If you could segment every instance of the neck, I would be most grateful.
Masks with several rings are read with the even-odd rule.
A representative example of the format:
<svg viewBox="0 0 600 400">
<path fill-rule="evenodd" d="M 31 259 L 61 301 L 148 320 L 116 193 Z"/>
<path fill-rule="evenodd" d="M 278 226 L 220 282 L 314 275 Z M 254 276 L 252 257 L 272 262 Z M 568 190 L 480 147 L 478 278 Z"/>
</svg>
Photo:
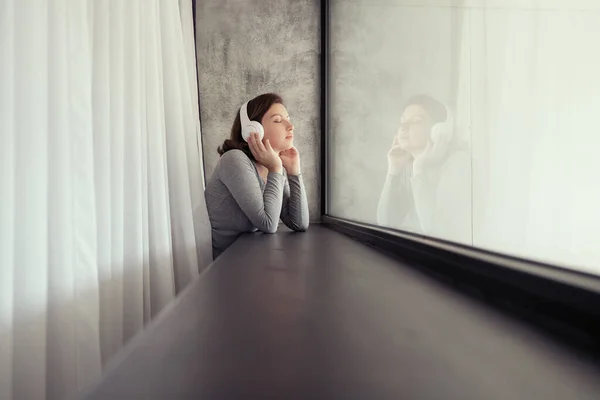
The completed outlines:
<svg viewBox="0 0 600 400">
<path fill-rule="evenodd" d="M 418 158 L 424 153 L 425 149 L 424 148 L 422 149 L 408 149 L 408 151 L 413 157 L 413 159 L 417 159 Z"/>
<path fill-rule="evenodd" d="M 259 174 L 265 181 L 268 175 L 268 170 L 266 167 L 259 163 L 255 161 L 255 163 L 257 170 Z"/>
</svg>

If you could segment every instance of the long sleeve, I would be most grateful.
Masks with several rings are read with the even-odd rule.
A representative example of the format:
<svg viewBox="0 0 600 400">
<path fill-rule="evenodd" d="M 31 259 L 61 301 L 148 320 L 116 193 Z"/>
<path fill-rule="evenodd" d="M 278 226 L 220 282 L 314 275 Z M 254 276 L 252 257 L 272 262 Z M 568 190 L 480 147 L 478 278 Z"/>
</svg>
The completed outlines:
<svg viewBox="0 0 600 400">
<path fill-rule="evenodd" d="M 436 218 L 438 211 L 437 205 L 438 201 L 437 196 L 437 183 L 435 178 L 428 174 L 423 173 L 410 178 L 410 183 L 412 187 L 416 213 L 423 233 L 429 235 L 433 233 L 437 224 L 437 218 Z"/>
<path fill-rule="evenodd" d="M 379 225 L 397 228 L 401 228 L 404 220 L 411 208 L 413 203 L 412 195 L 410 185 L 410 177 L 412 169 L 409 165 L 397 175 L 387 174 L 378 205 L 377 214 L 377 221 Z"/>
<path fill-rule="evenodd" d="M 288 176 L 284 189 L 283 200 L 281 214 L 281 218 L 286 226 L 295 231 L 304 231 L 308 229 L 309 223 L 309 216 L 308 203 L 304 186 L 301 175 Z"/>
<path fill-rule="evenodd" d="M 277 229 L 282 206 L 285 183 L 285 177 L 281 174 L 272 172 L 268 174 L 266 185 L 263 193 L 256 175 L 255 168 L 252 161 L 241 151 L 229 151 L 223 157 L 223 165 L 220 171 L 220 178 L 232 195 L 239 206 L 254 226 L 259 230 L 266 233 L 274 233 Z"/>
<path fill-rule="evenodd" d="M 443 165 L 437 179 L 426 175 L 414 176 L 411 180 L 417 213 L 424 233 L 432 236 L 467 244 L 472 244 L 471 225 L 471 178 L 470 161 L 465 154 L 457 153 Z"/>
</svg>

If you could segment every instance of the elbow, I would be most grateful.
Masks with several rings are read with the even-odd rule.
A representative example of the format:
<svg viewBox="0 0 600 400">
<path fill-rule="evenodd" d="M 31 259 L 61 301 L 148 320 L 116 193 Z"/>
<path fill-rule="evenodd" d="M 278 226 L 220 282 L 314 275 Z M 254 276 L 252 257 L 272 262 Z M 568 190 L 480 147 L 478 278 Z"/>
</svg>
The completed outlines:
<svg viewBox="0 0 600 400">
<path fill-rule="evenodd" d="M 310 224 L 308 218 L 305 222 L 304 220 L 302 224 L 300 224 L 298 231 L 304 232 L 308 230 Z"/>
<path fill-rule="evenodd" d="M 308 230 L 309 226 L 309 220 L 307 219 L 294 224 L 293 223 L 292 229 L 297 232 L 304 232 Z"/>
<path fill-rule="evenodd" d="M 268 234 L 273 234 L 277 232 L 278 226 L 278 221 L 273 222 L 275 223 L 269 223 L 259 229 L 262 232 Z"/>
<path fill-rule="evenodd" d="M 380 205 L 377 210 L 376 217 L 376 221 L 378 225 L 383 226 L 387 226 L 389 222 L 388 214 L 385 209 L 384 205 Z"/>
<path fill-rule="evenodd" d="M 259 231 L 263 233 L 269 234 L 273 234 L 277 232 L 279 223 L 279 218 L 268 214 L 263 215 L 265 216 L 261 216 L 261 218 L 253 222 L 254 227 Z"/>
<path fill-rule="evenodd" d="M 277 232 L 277 227 L 276 225 L 272 227 L 271 226 L 267 227 L 263 232 L 269 234 L 273 234 Z"/>
</svg>

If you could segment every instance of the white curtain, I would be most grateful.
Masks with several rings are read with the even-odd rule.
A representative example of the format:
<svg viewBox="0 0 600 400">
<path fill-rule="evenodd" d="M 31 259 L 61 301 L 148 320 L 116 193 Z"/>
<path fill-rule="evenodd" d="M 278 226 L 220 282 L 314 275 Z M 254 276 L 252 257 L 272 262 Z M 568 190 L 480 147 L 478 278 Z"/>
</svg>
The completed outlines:
<svg viewBox="0 0 600 400">
<path fill-rule="evenodd" d="M 471 93 L 469 105 L 473 139 L 473 167 L 474 245 L 598 274 L 600 223 L 600 187 L 598 183 L 600 136 L 598 113 L 600 102 L 600 50 L 600 3 L 584 0 L 540 2 L 536 0 L 524 0 L 505 2 L 480 0 L 477 8 L 473 7 L 465 21 L 465 43 L 471 50 L 469 63 L 460 70 L 469 75 Z"/>
<path fill-rule="evenodd" d="M 135 0 L 0 0 L 0 399 L 61 399 L 73 395 L 98 378 L 106 362 L 197 274 L 211 259 L 210 233 L 204 198 L 191 1 Z"/>
</svg>

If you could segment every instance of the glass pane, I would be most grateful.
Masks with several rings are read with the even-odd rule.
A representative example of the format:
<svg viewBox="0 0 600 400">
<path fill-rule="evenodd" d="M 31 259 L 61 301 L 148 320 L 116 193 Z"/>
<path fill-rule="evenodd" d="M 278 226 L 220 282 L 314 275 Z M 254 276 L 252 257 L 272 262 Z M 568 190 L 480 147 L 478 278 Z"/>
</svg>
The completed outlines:
<svg viewBox="0 0 600 400">
<path fill-rule="evenodd" d="M 384 3 L 333 1 L 331 7 L 331 77 L 330 120 L 332 137 L 331 148 L 331 213 L 336 216 L 434 236 L 471 244 L 471 166 L 469 120 L 469 81 L 460 75 L 459 67 L 469 63 L 468 48 L 463 48 L 465 10 L 456 8 L 403 6 L 400 1 Z"/>
<path fill-rule="evenodd" d="M 330 188 L 330 215 L 407 231 L 600 274 L 600 182 L 600 158 L 595 153 L 600 144 L 600 129 L 596 124 L 600 95 L 600 4 L 591 1 L 481 0 L 441 0 L 425 2 L 407 0 L 331 1 L 330 17 Z"/>
</svg>

